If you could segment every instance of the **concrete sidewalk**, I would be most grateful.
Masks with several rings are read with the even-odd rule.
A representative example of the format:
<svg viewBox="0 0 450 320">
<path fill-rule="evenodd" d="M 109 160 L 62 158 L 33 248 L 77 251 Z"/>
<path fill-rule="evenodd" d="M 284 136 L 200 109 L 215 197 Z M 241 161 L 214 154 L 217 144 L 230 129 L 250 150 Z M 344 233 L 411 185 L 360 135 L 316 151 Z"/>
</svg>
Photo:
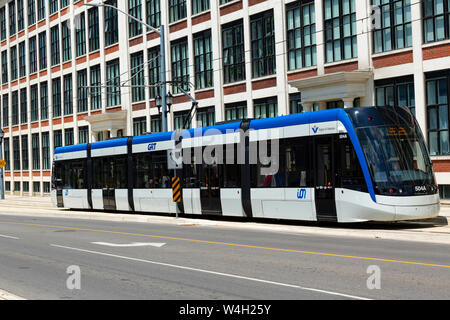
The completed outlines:
<svg viewBox="0 0 450 320">
<path fill-rule="evenodd" d="M 206 227 L 215 227 L 239 229 L 250 229 L 271 232 L 278 232 L 298 234 L 320 234 L 328 236 L 344 236 L 378 239 L 385 239 L 409 241 L 415 241 L 450 244 L 450 205 L 442 205 L 440 216 L 432 219 L 389 223 L 378 223 L 374 222 L 351 224 L 337 224 L 294 221 L 256 220 L 251 221 L 211 217 L 197 217 L 193 216 L 178 218 L 166 215 L 119 213 L 92 211 L 81 211 L 62 209 L 54 207 L 49 197 L 24 197 L 8 195 L 4 201 L 0 201 L 0 215 L 6 216 L 11 215 L 44 218 L 64 218 L 136 223 L 169 224 L 177 226 Z"/>
</svg>

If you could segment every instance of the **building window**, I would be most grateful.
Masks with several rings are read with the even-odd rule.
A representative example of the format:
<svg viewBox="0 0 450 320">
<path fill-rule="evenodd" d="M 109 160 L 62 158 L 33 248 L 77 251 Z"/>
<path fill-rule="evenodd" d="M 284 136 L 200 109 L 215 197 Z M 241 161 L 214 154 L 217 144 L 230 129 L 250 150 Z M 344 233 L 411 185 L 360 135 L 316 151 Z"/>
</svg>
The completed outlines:
<svg viewBox="0 0 450 320">
<path fill-rule="evenodd" d="M 9 4 L 9 29 L 10 33 L 9 35 L 10 37 L 14 35 L 16 32 L 16 10 L 15 1 L 11 1 Z M 34 2 L 33 0 L 32 2 Z"/>
<path fill-rule="evenodd" d="M 31 121 L 38 121 L 39 119 L 39 109 L 38 90 L 38 85 L 35 85 L 31 86 L 30 96 L 31 106 Z"/>
<path fill-rule="evenodd" d="M 303 107 L 301 103 L 301 93 L 294 93 L 289 95 L 289 106 L 290 114 L 302 113 L 303 111 Z"/>
<path fill-rule="evenodd" d="M 223 53 L 223 62 L 224 82 L 225 84 L 243 80 L 245 79 L 245 65 L 244 42 L 243 26 L 242 21 L 223 27 L 222 31 Z"/>
<path fill-rule="evenodd" d="M 264 76 L 271 75 L 276 73 L 275 50 L 274 24 L 273 17 L 273 10 L 270 10 L 254 16 L 250 17 L 252 64 L 252 77 L 256 78 Z"/>
<path fill-rule="evenodd" d="M 427 121 L 428 133 L 428 142 L 430 155 L 446 155 L 450 154 L 449 137 L 449 108 L 450 76 L 450 71 L 448 70 L 427 74 L 426 73 L 427 113 L 428 117 Z"/>
<path fill-rule="evenodd" d="M 407 76 L 405 77 L 394 78 L 379 80 L 375 81 L 376 106 L 397 106 L 408 107 L 415 116 L 414 80 L 412 76 Z"/>
<path fill-rule="evenodd" d="M 54 133 L 54 147 L 55 149 L 63 146 L 62 137 L 62 131 L 60 130 L 55 130 Z"/>
<path fill-rule="evenodd" d="M 269 98 L 254 100 L 254 114 L 256 119 L 265 118 L 276 117 L 278 114 L 278 110 L 277 99 L 276 97 L 272 97 L 270 98 Z"/>
<path fill-rule="evenodd" d="M 7 36 L 7 26 L 6 11 L 6 7 L 2 7 L 0 10 L 0 29 L 1 41 L 6 40 Z"/>
<path fill-rule="evenodd" d="M 8 81 L 8 54 L 6 50 L 4 51 L 3 51 L 1 55 L 2 71 L 2 83 L 7 83 Z"/>
<path fill-rule="evenodd" d="M 151 132 L 153 133 L 157 132 L 161 132 L 162 128 L 162 121 L 161 116 L 151 116 Z"/>
<path fill-rule="evenodd" d="M 49 132 L 45 132 L 43 133 L 42 134 L 42 169 L 45 170 L 49 170 L 51 165 L 50 156 L 50 149 Z"/>
<path fill-rule="evenodd" d="M 194 35 L 194 54 L 195 76 L 195 88 L 198 89 L 208 88 L 213 86 L 213 74 L 212 55 L 211 36 L 211 32 L 212 31 L 208 30 Z"/>
<path fill-rule="evenodd" d="M 52 66 L 56 65 L 60 63 L 60 50 L 59 31 L 59 27 L 58 25 L 56 26 L 51 28 L 51 62 Z"/>
<path fill-rule="evenodd" d="M 234 103 L 225 105 L 225 117 L 226 121 L 242 120 L 247 119 L 247 104 L 244 100 L 243 102 Z"/>
<path fill-rule="evenodd" d="M 10 61 L 11 73 L 11 81 L 12 81 L 16 80 L 18 76 L 17 61 L 17 47 L 15 46 L 10 49 L 10 57 L 11 63 Z"/>
<path fill-rule="evenodd" d="M 425 43 L 428 43 L 442 40 L 450 38 L 450 1 L 440 0 L 423 0 L 423 17 L 424 37 Z"/>
<path fill-rule="evenodd" d="M 192 15 L 194 15 L 210 9 L 210 0 L 193 0 L 192 3 Z"/>
<path fill-rule="evenodd" d="M 5 170 L 9 171 L 10 169 L 11 171 L 10 156 L 10 149 L 9 138 L 4 138 L 4 160 L 6 161 Z"/>
<path fill-rule="evenodd" d="M 3 100 L 3 104 L 2 102 L 3 108 L 3 127 L 8 127 L 9 125 L 9 101 L 8 94 L 4 94 L 2 98 Z"/>
<path fill-rule="evenodd" d="M 147 126 L 146 117 L 139 117 L 141 118 L 137 118 L 133 119 L 133 135 L 135 136 L 139 136 L 145 134 L 147 131 Z"/>
<path fill-rule="evenodd" d="M 190 118 L 189 121 L 184 125 L 186 121 L 190 115 L 190 111 L 180 111 L 182 112 L 178 112 L 174 113 L 174 129 L 176 130 L 183 129 L 187 129 L 191 128 L 191 122 Z"/>
<path fill-rule="evenodd" d="M 410 0 L 393 0 L 389 1 L 383 0 L 372 0 L 373 5 L 379 7 L 381 15 L 380 24 L 381 22 L 380 28 L 373 31 L 374 53 L 383 52 L 412 46 L 411 14 L 411 7 Z"/>
<path fill-rule="evenodd" d="M 91 108 L 92 110 L 96 110 L 101 109 L 102 105 L 101 86 L 101 74 L 100 65 L 99 65 L 92 67 L 90 70 L 90 79 L 91 83 L 90 84 Z"/>
<path fill-rule="evenodd" d="M 147 8 L 146 12 L 147 16 L 147 24 L 156 28 L 160 26 L 161 24 L 160 19 L 161 21 L 161 15 L 160 0 L 146 0 L 146 4 Z"/>
<path fill-rule="evenodd" d="M 169 21 L 170 23 L 186 18 L 187 13 L 186 4 L 186 0 L 169 0 Z"/>
<path fill-rule="evenodd" d="M 141 0 L 128 0 L 128 4 L 129 14 L 135 18 L 139 20 L 142 20 L 142 5 Z M 129 37 L 132 38 L 142 34 L 142 24 L 132 19 L 129 19 Z"/>
<path fill-rule="evenodd" d="M 69 6 L 70 2 L 70 0 L 61 0 L 61 9 L 65 8 L 65 7 Z"/>
<path fill-rule="evenodd" d="M 70 74 L 65 76 L 64 76 L 63 80 L 64 94 L 64 115 L 69 115 L 73 113 L 73 92 L 72 85 L 73 87 L 72 80 L 72 75 Z"/>
<path fill-rule="evenodd" d="M 98 9 L 99 8 L 95 7 L 88 10 L 88 17 L 89 47 L 89 51 L 92 52 L 98 50 L 100 46 L 99 37 L 99 16 Z"/>
<path fill-rule="evenodd" d="M 325 40 L 326 62 L 333 62 L 357 57 L 356 17 L 356 10 L 354 0 L 325 0 Z"/>
<path fill-rule="evenodd" d="M 62 37 L 62 61 L 65 62 L 71 59 L 71 31 L 69 27 L 69 21 L 64 21 L 66 22 L 61 23 Z"/>
<path fill-rule="evenodd" d="M 88 87 L 87 78 L 87 71 L 86 69 L 77 72 L 77 113 L 89 111 L 88 110 L 88 90 L 87 85 Z"/>
<path fill-rule="evenodd" d="M 173 90 L 172 88 L 174 94 L 181 93 L 179 87 L 183 88 L 184 90 L 189 91 L 189 70 L 188 53 L 188 49 L 187 38 L 185 38 L 171 43 L 171 54 L 172 72 Z"/>
<path fill-rule="evenodd" d="M 144 64 L 144 56 L 143 52 L 137 52 L 139 53 L 132 54 L 130 58 L 131 62 L 131 69 L 130 76 L 131 74 L 132 94 L 132 102 L 136 102 L 145 100 L 145 87 Z"/>
<path fill-rule="evenodd" d="M 109 7 L 104 7 L 104 12 L 105 34 L 105 46 L 109 46 L 114 44 L 118 42 L 118 14 L 117 10 Z M 117 7 L 117 0 L 109 0 L 104 3 Z"/>
<path fill-rule="evenodd" d="M 89 143 L 89 127 L 87 126 L 82 126 L 84 127 L 79 127 L 79 143 L 82 144 Z"/>
<path fill-rule="evenodd" d="M 60 0 L 49 0 L 50 6 L 50 14 L 56 13 L 57 12 L 59 8 L 58 5 L 58 1 Z"/>
<path fill-rule="evenodd" d="M 154 98 L 158 95 L 160 95 L 160 90 L 158 86 L 155 86 L 159 83 L 160 79 L 160 58 L 159 60 L 160 53 L 160 49 L 159 47 L 155 47 L 148 50 L 148 56 L 149 78 L 149 84 L 154 85 L 149 88 L 150 95 L 149 93 L 149 98 Z"/>
<path fill-rule="evenodd" d="M 29 182 L 25 181 L 23 183 L 23 191 L 24 193 L 28 193 L 29 191 Z"/>
<path fill-rule="evenodd" d="M 52 80 L 52 98 L 53 112 L 53 116 L 54 118 L 62 116 L 61 115 L 61 78 L 57 78 Z"/>
<path fill-rule="evenodd" d="M 75 22 L 76 38 L 76 57 L 78 57 L 82 56 L 86 54 L 86 29 L 85 18 L 85 14 L 84 12 L 80 14 L 75 18 L 76 24 Z"/>
<path fill-rule="evenodd" d="M 19 93 L 20 92 L 16 91 L 12 93 L 12 125 L 14 126 L 19 124 Z"/>
<path fill-rule="evenodd" d="M 288 5 L 287 10 L 287 34 L 288 64 L 289 71 L 305 67 L 313 66 L 317 64 L 316 57 L 316 37 L 315 14 L 315 10 L 314 3 L 309 3 L 305 4 L 306 1 L 297 1 L 292 5 Z"/>
<path fill-rule="evenodd" d="M 24 41 L 19 44 L 19 77 L 22 78 L 26 76 L 26 46 L 25 41 Z"/>
<path fill-rule="evenodd" d="M 47 42 L 46 31 L 45 31 L 39 34 L 39 69 L 42 70 L 47 68 Z"/>
<path fill-rule="evenodd" d="M 121 104 L 120 72 L 119 59 L 114 60 L 106 63 L 106 75 L 107 97 L 107 107 L 119 105 Z"/>
<path fill-rule="evenodd" d="M 20 100 L 21 118 L 21 123 L 23 124 L 27 123 L 28 119 L 28 115 L 27 98 L 27 88 L 25 88 L 20 90 Z"/>
<path fill-rule="evenodd" d="M 328 101 L 326 104 L 326 109 L 333 109 L 340 108 L 344 108 L 344 104 L 343 100 L 336 100 L 334 101 Z"/>
<path fill-rule="evenodd" d="M 29 162 L 28 151 L 29 153 L 28 144 L 28 135 L 25 135 L 21 136 L 21 145 L 22 163 L 22 170 L 24 171 L 29 170 Z"/>
<path fill-rule="evenodd" d="M 36 5 L 35 0 L 27 0 L 28 2 L 28 26 L 35 24 L 36 20 Z"/>
<path fill-rule="evenodd" d="M 46 11 L 45 2 L 48 0 L 38 0 L 37 4 L 38 16 L 38 21 L 45 19 L 46 15 Z"/>
<path fill-rule="evenodd" d="M 21 170 L 20 147 L 20 138 L 19 136 L 15 136 L 14 138 L 13 136 L 13 165 L 14 171 L 19 171 Z"/>
<path fill-rule="evenodd" d="M 24 13 L 24 0 L 17 0 L 17 15 L 18 27 L 18 31 L 20 31 L 24 29 L 25 22 Z"/>
<path fill-rule="evenodd" d="M 74 132 L 73 128 L 69 129 L 65 129 L 64 134 L 65 146 L 69 146 L 74 144 Z"/>
<path fill-rule="evenodd" d="M 40 170 L 40 148 L 39 133 L 35 133 L 37 134 L 32 134 L 32 165 L 33 163 L 32 169 L 35 170 Z"/>
<path fill-rule="evenodd" d="M 215 125 L 215 108 L 213 107 L 210 107 L 206 108 L 202 108 L 198 109 L 197 114 L 197 122 L 200 122 L 200 126 L 203 127 L 211 126 Z"/>
<path fill-rule="evenodd" d="M 48 84 L 45 80 L 45 82 L 40 83 L 40 102 L 41 116 L 41 120 L 44 120 L 48 119 L 49 114 L 48 109 Z"/>
<path fill-rule="evenodd" d="M 43 193 L 47 193 L 46 194 L 50 193 L 51 189 L 50 191 L 50 182 L 43 182 Z"/>
<path fill-rule="evenodd" d="M 36 37 L 33 37 L 29 39 L 29 70 L 30 74 L 36 73 L 38 68 L 37 63 L 37 50 Z"/>
<path fill-rule="evenodd" d="M 36 193 L 40 193 L 40 182 L 33 182 L 33 192 Z"/>
</svg>

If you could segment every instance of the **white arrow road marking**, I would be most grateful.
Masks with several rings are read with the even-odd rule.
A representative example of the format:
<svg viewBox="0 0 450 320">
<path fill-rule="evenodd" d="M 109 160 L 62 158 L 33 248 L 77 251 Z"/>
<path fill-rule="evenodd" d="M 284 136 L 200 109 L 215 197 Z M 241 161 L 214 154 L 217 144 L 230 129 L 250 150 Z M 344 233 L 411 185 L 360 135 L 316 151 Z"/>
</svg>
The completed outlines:
<svg viewBox="0 0 450 320">
<path fill-rule="evenodd" d="M 0 237 L 12 239 L 19 240 L 19 238 L 5 235 L 0 235 Z"/>
<path fill-rule="evenodd" d="M 146 246 L 161 247 L 165 245 L 167 243 L 144 243 L 136 242 L 129 244 L 119 244 L 103 242 L 92 242 L 92 244 L 114 247 L 137 247 Z"/>
</svg>

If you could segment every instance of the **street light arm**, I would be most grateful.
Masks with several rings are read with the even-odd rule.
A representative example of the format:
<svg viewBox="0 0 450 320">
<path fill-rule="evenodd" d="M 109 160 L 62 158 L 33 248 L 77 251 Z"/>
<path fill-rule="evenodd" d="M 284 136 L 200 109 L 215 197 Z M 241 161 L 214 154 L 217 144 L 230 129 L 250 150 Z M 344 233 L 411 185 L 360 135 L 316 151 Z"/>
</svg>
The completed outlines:
<svg viewBox="0 0 450 320">
<path fill-rule="evenodd" d="M 138 19 L 124 11 L 112 5 L 107 4 L 103 3 L 87 3 L 83 4 L 86 6 L 99 7 L 107 7 L 112 8 L 124 14 L 133 20 L 144 25 L 149 29 L 153 31 L 159 33 L 157 34 L 161 35 L 161 31 L 143 21 Z"/>
</svg>

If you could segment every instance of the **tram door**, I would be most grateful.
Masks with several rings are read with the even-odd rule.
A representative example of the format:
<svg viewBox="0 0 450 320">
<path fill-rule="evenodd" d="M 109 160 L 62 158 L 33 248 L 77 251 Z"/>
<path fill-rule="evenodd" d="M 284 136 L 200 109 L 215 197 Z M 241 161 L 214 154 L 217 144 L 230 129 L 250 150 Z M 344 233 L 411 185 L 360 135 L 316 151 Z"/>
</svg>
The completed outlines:
<svg viewBox="0 0 450 320">
<path fill-rule="evenodd" d="M 103 198 L 104 210 L 116 210 L 115 191 L 115 175 L 116 171 L 117 171 L 115 167 L 116 163 L 112 157 L 108 158 L 104 158 L 103 161 L 103 167 L 102 167 L 104 183 L 103 188 Z"/>
<path fill-rule="evenodd" d="M 337 221 L 335 198 L 335 188 L 334 184 L 335 160 L 333 144 L 333 137 L 315 137 L 314 149 L 315 191 L 315 201 L 317 217 L 318 221 Z"/>
<path fill-rule="evenodd" d="M 210 165 L 202 164 L 200 170 L 200 194 L 202 213 L 209 214 L 222 214 L 221 202 L 220 197 L 220 181 L 222 174 L 221 170 L 221 166 L 214 164 Z"/>
</svg>

